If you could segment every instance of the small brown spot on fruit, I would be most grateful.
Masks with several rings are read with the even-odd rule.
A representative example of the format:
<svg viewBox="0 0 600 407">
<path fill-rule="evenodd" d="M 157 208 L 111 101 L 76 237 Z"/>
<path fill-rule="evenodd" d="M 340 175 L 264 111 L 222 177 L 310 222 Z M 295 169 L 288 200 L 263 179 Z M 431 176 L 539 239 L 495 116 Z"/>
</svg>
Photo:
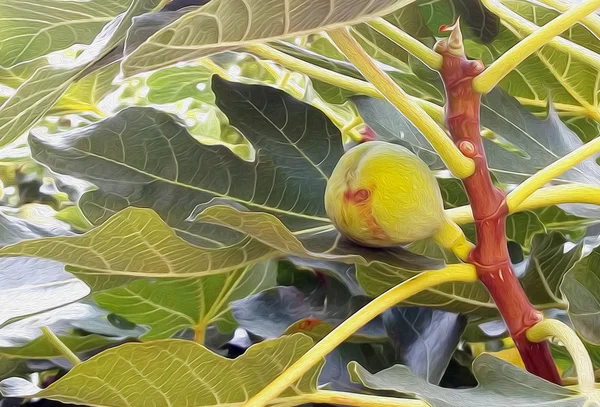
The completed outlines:
<svg viewBox="0 0 600 407">
<path fill-rule="evenodd" d="M 367 189 L 358 189 L 354 194 L 353 199 L 355 203 L 360 203 L 364 202 L 368 200 L 370 196 L 370 191 Z"/>
</svg>

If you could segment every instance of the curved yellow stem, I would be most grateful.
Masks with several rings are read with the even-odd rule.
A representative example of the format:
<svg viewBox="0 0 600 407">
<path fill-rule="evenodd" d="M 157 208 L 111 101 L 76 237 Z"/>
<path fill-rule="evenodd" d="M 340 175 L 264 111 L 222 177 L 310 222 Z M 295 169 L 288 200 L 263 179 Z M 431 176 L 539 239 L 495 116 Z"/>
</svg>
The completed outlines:
<svg viewBox="0 0 600 407">
<path fill-rule="evenodd" d="M 433 238 L 437 242 L 443 247 L 450 250 L 459 258 L 464 261 L 467 261 L 469 255 L 475 246 L 470 242 L 469 242 L 461 228 L 448 216 L 443 223 L 440 229 Z"/>
<path fill-rule="evenodd" d="M 593 33 L 600 38 L 600 17 L 594 14 L 593 15 L 589 15 L 582 19 L 581 23 L 589 29 Z M 570 9 L 570 4 L 563 2 L 559 0 L 537 0 L 541 3 L 557 10 L 561 12 L 565 12 Z"/>
<path fill-rule="evenodd" d="M 327 404 L 361 407 L 427 407 L 430 405 L 422 400 L 414 399 L 406 399 L 395 397 L 386 397 L 343 392 L 322 390 L 317 392 L 299 396 L 304 403 Z"/>
<path fill-rule="evenodd" d="M 514 209 L 520 206 L 528 197 L 541 188 L 547 183 L 588 158 L 600 153 L 600 138 L 596 138 L 566 155 L 539 171 L 519 185 L 507 196 L 507 203 L 510 211 L 514 211 Z"/>
<path fill-rule="evenodd" d="M 581 184 L 569 184 L 567 185 L 553 186 L 540 189 L 527 198 L 519 205 L 515 207 L 508 207 L 512 213 L 542 208 L 554 205 L 569 203 L 582 203 L 600 205 L 600 186 L 596 186 Z M 469 205 L 459 207 L 445 210 L 446 215 L 456 223 L 460 225 L 470 223 L 474 221 L 472 211 Z"/>
<path fill-rule="evenodd" d="M 371 82 L 385 97 L 390 102 L 412 122 L 423 134 L 433 146 L 452 173 L 459 178 L 466 178 L 474 172 L 474 162 L 469 158 L 465 157 L 446 134 L 442 128 L 430 117 L 387 75 L 378 67 L 355 39 L 350 34 L 346 28 L 339 28 L 328 33 L 331 39 L 346 56 L 361 72 L 365 78 Z"/>
<path fill-rule="evenodd" d="M 442 66 L 442 56 L 405 32 L 382 18 L 378 18 L 369 22 L 368 24 L 377 31 L 387 37 L 414 56 L 419 59 L 432 70 L 440 70 Z"/>
<path fill-rule="evenodd" d="M 65 345 L 54 333 L 50 328 L 46 327 L 41 327 L 42 334 L 46 339 L 50 343 L 59 351 L 74 365 L 81 363 L 81 361 L 78 356 Z"/>
<path fill-rule="evenodd" d="M 488 93 L 509 73 L 528 57 L 540 48 L 552 41 L 557 36 L 587 16 L 591 14 L 600 7 L 600 0 L 587 0 L 577 5 L 572 7 L 567 11 L 542 27 L 535 31 L 505 53 L 480 74 L 473 81 L 473 88 L 480 93 Z M 505 12 L 495 4 L 495 0 L 481 0 L 484 5 L 502 18 L 505 18 Z"/>
<path fill-rule="evenodd" d="M 595 392 L 595 378 L 593 366 L 588 353 L 584 345 L 575 332 L 565 324 L 555 319 L 547 319 L 540 322 L 528 330 L 526 334 L 527 338 L 533 342 L 541 342 L 549 338 L 554 337 L 562 342 L 573 360 L 577 373 L 579 385 L 579 390 L 583 392 Z"/>
<path fill-rule="evenodd" d="M 245 403 L 243 407 L 263 407 L 289 387 L 324 357 L 368 322 L 389 308 L 410 297 L 429 288 L 448 282 L 477 282 L 477 275 L 474 266 L 469 264 L 454 264 L 439 270 L 425 271 L 389 290 L 379 296 L 342 323 L 287 369 L 266 387 Z"/>
<path fill-rule="evenodd" d="M 327 70 L 289 55 L 264 44 L 248 44 L 247 50 L 262 58 L 269 59 L 282 65 L 291 70 L 303 73 L 315 79 L 369 96 L 377 98 L 382 98 L 381 94 L 374 86 L 367 82 L 344 75 L 333 71 Z"/>
<path fill-rule="evenodd" d="M 356 93 L 381 99 L 385 99 L 377 88 L 370 83 L 322 68 L 294 57 L 264 44 L 251 44 L 246 47 L 248 51 L 264 59 L 271 60 L 286 68 L 306 75 L 312 78 Z M 425 111 L 435 120 L 441 124 L 443 120 L 443 108 L 425 100 L 409 96 L 413 102 L 418 104 Z"/>
<path fill-rule="evenodd" d="M 584 116 L 589 117 L 595 120 L 600 120 L 600 114 L 597 108 L 592 108 L 584 106 L 566 104 L 562 103 L 554 103 L 553 101 L 552 105 L 557 110 L 557 114 L 565 116 Z M 550 101 L 541 99 L 531 99 L 520 97 L 514 97 L 521 104 L 527 106 L 540 107 L 546 109 Z M 545 116 L 546 112 L 539 112 Z"/>
</svg>

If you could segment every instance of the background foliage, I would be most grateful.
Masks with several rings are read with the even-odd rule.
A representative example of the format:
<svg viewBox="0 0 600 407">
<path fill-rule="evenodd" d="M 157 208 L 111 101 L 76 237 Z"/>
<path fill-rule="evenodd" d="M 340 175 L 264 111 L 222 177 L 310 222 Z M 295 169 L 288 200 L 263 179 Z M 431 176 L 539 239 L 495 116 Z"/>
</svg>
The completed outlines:
<svg viewBox="0 0 600 407">
<path fill-rule="evenodd" d="M 5 405 L 28 395 L 84 405 L 214 405 L 243 402 L 267 384 L 329 331 L 375 296 L 425 269 L 433 269 L 458 261 L 431 241 L 416 242 L 404 248 L 374 250 L 356 246 L 339 235 L 325 215 L 323 195 L 328 177 L 351 140 L 367 123 L 380 139 L 409 147 L 436 172 L 447 210 L 469 203 L 459 181 L 449 176 L 438 156 L 417 129 L 387 102 L 315 80 L 255 55 L 250 45 L 257 41 L 319 67 L 357 79 L 363 78 L 322 32 L 335 25 L 351 25 L 354 36 L 408 94 L 442 108 L 444 96 L 439 75 L 364 22 L 379 15 L 430 47 L 439 35 L 437 29 L 461 16 L 468 55 L 489 64 L 528 33 L 499 19 L 476 0 L 375 0 L 370 2 L 305 0 L 290 9 L 287 1 L 263 0 L 162 3 L 158 0 L 2 2 L 0 69 L 0 179 L 0 375 Z M 279 398 L 277 404 L 298 403 L 321 388 L 370 394 L 414 395 L 436 406 L 484 405 L 584 405 L 578 392 L 548 384 L 513 366 L 521 364 L 484 286 L 452 282 L 421 293 L 370 322 Z M 564 48 L 548 45 L 527 59 L 482 100 L 482 123 L 490 168 L 498 184 L 507 189 L 598 135 L 599 40 L 594 29 L 578 25 L 561 36 L 566 45 L 588 49 L 590 57 L 584 60 Z M 596 368 L 600 368 L 600 239 L 600 213 L 596 207 L 569 204 L 513 214 L 507 219 L 511 256 L 522 283 L 534 306 L 573 325 L 586 342 Z M 502 1 L 528 27 L 544 25 L 559 13 L 540 2 Z M 600 184 L 599 163 L 589 160 L 555 180 L 555 184 Z M 84 362 L 73 367 L 39 329 L 47 325 Z M 552 345 L 564 378 L 574 377 L 570 359 L 559 344 Z M 465 233 L 474 239 L 474 227 L 466 224 Z"/>
</svg>

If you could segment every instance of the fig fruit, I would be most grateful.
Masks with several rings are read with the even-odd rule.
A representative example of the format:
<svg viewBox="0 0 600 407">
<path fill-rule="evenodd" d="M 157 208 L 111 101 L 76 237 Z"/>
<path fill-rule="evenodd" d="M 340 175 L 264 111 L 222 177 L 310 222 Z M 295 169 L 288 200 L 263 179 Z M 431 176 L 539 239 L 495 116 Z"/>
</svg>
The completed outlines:
<svg viewBox="0 0 600 407">
<path fill-rule="evenodd" d="M 441 194 L 436 179 L 425 163 L 407 149 L 401 146 L 380 141 L 369 141 L 353 148 L 343 155 L 336 166 L 328 182 L 325 193 L 325 206 L 328 216 L 340 232 L 357 243 L 368 246 L 381 247 L 397 246 L 432 237 L 438 233 L 446 221 Z"/>
</svg>

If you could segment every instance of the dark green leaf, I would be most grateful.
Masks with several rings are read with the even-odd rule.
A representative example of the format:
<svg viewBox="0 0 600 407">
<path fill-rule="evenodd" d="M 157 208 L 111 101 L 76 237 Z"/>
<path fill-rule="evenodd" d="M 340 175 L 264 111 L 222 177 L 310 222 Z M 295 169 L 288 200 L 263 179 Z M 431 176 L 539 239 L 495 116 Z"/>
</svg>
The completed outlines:
<svg viewBox="0 0 600 407">
<path fill-rule="evenodd" d="M 527 261 L 527 265 L 524 276 L 520 276 L 520 280 L 531 302 L 538 308 L 565 308 L 565 303 L 561 297 L 559 289 L 564 277 L 581 258 L 583 245 L 579 244 L 567 250 L 566 246 L 567 240 L 559 233 L 554 232 L 547 235 L 538 235 L 534 237 L 530 255 Z"/>
<path fill-rule="evenodd" d="M 431 288 L 413 296 L 403 302 L 403 304 L 431 307 L 459 313 L 471 313 L 484 316 L 497 316 L 497 310 L 486 289 L 480 282 L 476 283 L 447 283 Z M 418 272 L 390 266 L 384 264 L 376 263 L 369 266 L 357 266 L 357 277 L 360 284 L 369 296 L 373 297 L 381 294 L 396 285 L 418 274 Z"/>
<path fill-rule="evenodd" d="M 384 325 L 396 352 L 399 363 L 409 367 L 413 373 L 423 378 L 430 383 L 435 384 L 439 383 L 458 344 L 467 321 L 465 317 L 455 314 L 423 307 L 397 307 L 387 310 L 383 315 Z"/>
<path fill-rule="evenodd" d="M 415 126 L 390 103 L 369 97 L 356 97 L 354 101 L 362 118 L 377 135 L 382 140 L 402 145 L 409 149 L 425 162 L 433 170 L 437 170 L 445 168 L 445 167 L 438 154 Z"/>
<path fill-rule="evenodd" d="M 347 391 L 357 393 L 369 393 L 369 389 L 352 381 L 348 369 L 348 365 L 351 361 L 367 367 L 369 371 L 379 371 L 389 367 L 397 363 L 395 352 L 390 343 L 358 343 L 344 342 L 325 357 L 325 364 L 319 378 L 319 384 L 338 391 Z"/>
<path fill-rule="evenodd" d="M 342 322 L 369 302 L 368 298 L 364 296 L 353 296 L 341 282 L 333 278 L 326 278 L 323 283 L 308 292 L 304 292 L 295 286 L 273 288 L 247 298 L 233 302 L 231 306 L 234 316 L 242 328 L 264 338 L 276 338 L 282 335 L 290 326 L 299 321 L 310 318 L 309 323 L 297 327 L 312 337 L 316 327 L 323 323 L 329 325 L 329 328 L 322 326 L 318 329 L 325 328 L 325 334 L 329 330 Z M 377 318 L 358 331 L 358 335 L 362 337 L 384 337 L 385 335 L 381 319 Z"/>
<path fill-rule="evenodd" d="M 222 146 L 208 146 L 200 144 L 179 124 L 168 115 L 149 108 L 129 108 L 99 123 L 69 132 L 58 137 L 32 136 L 31 143 L 34 156 L 57 172 L 63 172 L 94 182 L 99 190 L 86 194 L 79 203 L 84 213 L 93 223 L 98 224 L 117 211 L 129 205 L 153 208 L 186 239 L 210 248 L 237 243 L 242 236 L 225 228 L 186 220 L 194 208 L 220 199 L 244 205 L 250 209 L 270 212 L 278 216 L 293 230 L 330 225 L 324 209 L 323 196 L 328 176 L 343 152 L 340 133 L 321 112 L 273 88 L 228 83 L 215 77 L 213 87 L 219 107 L 229 116 L 231 124 L 243 132 L 257 152 L 254 162 L 244 161 Z"/>
<path fill-rule="evenodd" d="M 125 286 L 112 289 L 94 295 L 95 301 L 105 309 L 120 315 L 137 324 L 149 326 L 150 330 L 141 338 L 147 340 L 167 338 L 182 329 L 189 328 L 203 330 L 210 324 L 222 320 L 229 310 L 230 302 L 272 287 L 276 284 L 275 277 L 276 262 L 267 262 L 255 266 L 251 266 L 224 274 L 198 278 L 154 281 L 146 279 L 137 280 Z"/>
<path fill-rule="evenodd" d="M 426 401 L 433 407 L 454 407 L 459 406 L 470 407 L 493 406 L 504 407 L 508 405 L 517 406 L 563 406 L 567 407 L 584 406 L 588 397 L 575 391 L 546 381 L 535 376 L 516 366 L 487 354 L 483 354 L 476 359 L 473 365 L 473 372 L 480 386 L 472 389 L 449 389 L 436 386 L 415 375 L 406 367 L 398 365 L 375 374 L 370 373 L 359 365 L 352 363 L 349 367 L 353 379 L 361 382 L 366 386 L 372 389 L 383 390 L 391 390 L 402 393 L 414 395 Z M 589 397 L 598 397 L 594 394 Z"/>
<path fill-rule="evenodd" d="M 566 274 L 562 283 L 560 289 L 565 299 L 568 303 L 568 312 L 573 325 L 579 334 L 588 341 L 595 344 L 600 344 L 600 249 L 595 249 Z"/>
<path fill-rule="evenodd" d="M 513 146 L 525 155 L 520 155 L 488 139 L 483 138 L 489 166 L 496 178 L 503 183 L 518 183 L 582 145 L 581 140 L 562 123 L 554 110 L 550 110 L 548 118 L 544 120 L 537 118 L 523 108 L 514 98 L 499 90 L 494 90 L 482 98 L 481 115 L 482 125 L 501 137 L 503 142 Z M 357 106 L 366 123 L 377 132 L 384 140 L 396 143 L 410 143 L 414 151 L 435 168 L 437 156 L 429 144 L 420 133 L 415 131 L 402 114 L 390 104 L 378 99 L 364 97 L 357 100 Z M 568 171 L 556 179 L 558 183 L 584 183 L 596 185 L 600 184 L 600 168 L 592 159 L 588 159 L 572 170 Z M 570 204 L 560 206 L 576 215 L 584 217 L 598 217 L 598 209 L 589 205 Z"/>
</svg>

